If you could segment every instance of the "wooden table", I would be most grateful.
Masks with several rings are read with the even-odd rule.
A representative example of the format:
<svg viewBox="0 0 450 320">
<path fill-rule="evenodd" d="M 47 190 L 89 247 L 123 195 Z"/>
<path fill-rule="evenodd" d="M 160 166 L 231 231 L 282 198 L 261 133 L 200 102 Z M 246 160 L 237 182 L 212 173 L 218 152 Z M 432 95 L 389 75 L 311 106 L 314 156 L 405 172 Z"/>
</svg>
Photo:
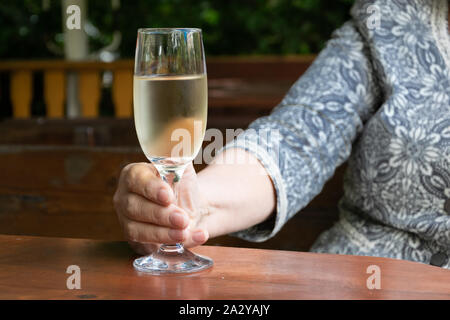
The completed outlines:
<svg viewBox="0 0 450 320">
<path fill-rule="evenodd" d="M 152 276 L 134 271 L 131 262 L 136 256 L 124 242 L 0 235 L 0 299 L 450 299 L 450 271 L 423 264 L 384 258 L 322 254 L 269 250 L 204 246 L 193 249 L 198 253 L 206 255 L 214 259 L 215 264 L 212 269 L 187 276 Z M 67 290 L 66 281 L 72 275 L 65 272 L 69 265 L 78 265 L 81 271 L 81 289 Z M 367 268 L 371 265 L 379 266 L 381 273 L 381 289 L 368 289 L 366 283 L 368 277 Z"/>
</svg>

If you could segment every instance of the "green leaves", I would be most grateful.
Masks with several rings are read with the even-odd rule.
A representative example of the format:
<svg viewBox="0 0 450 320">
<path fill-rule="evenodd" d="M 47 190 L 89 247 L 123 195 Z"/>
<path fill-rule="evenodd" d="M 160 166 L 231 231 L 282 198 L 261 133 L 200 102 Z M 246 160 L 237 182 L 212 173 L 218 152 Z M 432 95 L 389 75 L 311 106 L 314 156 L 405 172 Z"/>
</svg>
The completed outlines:
<svg viewBox="0 0 450 320">
<path fill-rule="evenodd" d="M 205 49 L 208 55 L 292 54 L 306 54 L 319 52 L 333 30 L 340 26 L 345 20 L 349 19 L 349 11 L 353 0 L 248 0 L 244 1 L 232 0 L 147 0 L 121 1 L 121 6 L 116 12 L 112 9 L 110 0 L 88 0 L 88 19 L 99 32 L 91 36 L 90 41 L 91 52 L 109 44 L 114 31 L 119 30 L 122 34 L 122 40 L 119 52 L 122 58 L 132 58 L 134 53 L 138 27 L 198 27 L 203 29 Z M 48 50 L 48 41 L 61 47 L 60 36 L 62 30 L 61 11 L 61 0 L 52 0 L 48 11 L 42 10 L 42 0 L 2 0 L 0 4 L 0 58 L 35 58 L 57 56 L 56 50 Z"/>
</svg>

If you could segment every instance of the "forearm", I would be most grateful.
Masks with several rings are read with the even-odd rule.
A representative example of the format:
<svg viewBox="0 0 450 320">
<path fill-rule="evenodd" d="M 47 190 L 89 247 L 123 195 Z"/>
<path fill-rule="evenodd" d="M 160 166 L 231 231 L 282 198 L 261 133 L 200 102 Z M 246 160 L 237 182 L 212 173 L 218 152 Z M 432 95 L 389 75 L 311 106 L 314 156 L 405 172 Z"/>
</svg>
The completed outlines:
<svg viewBox="0 0 450 320">
<path fill-rule="evenodd" d="M 210 237 L 214 237 L 245 229 L 266 220 L 274 212 L 276 204 L 276 196 L 274 187 L 270 178 L 261 163 L 252 155 L 243 149 L 235 148 L 230 148 L 219 154 L 212 163 L 198 174 L 198 178 L 200 190 L 207 200 L 209 213 L 207 217 L 207 226 Z"/>
</svg>

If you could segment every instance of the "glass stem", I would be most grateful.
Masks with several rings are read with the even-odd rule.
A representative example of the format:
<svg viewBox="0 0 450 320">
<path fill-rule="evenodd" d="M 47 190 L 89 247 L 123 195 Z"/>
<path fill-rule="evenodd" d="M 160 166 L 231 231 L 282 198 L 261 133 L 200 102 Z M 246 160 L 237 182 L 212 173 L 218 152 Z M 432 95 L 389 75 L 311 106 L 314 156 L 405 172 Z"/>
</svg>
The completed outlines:
<svg viewBox="0 0 450 320">
<path fill-rule="evenodd" d="M 187 165 L 177 166 L 171 166 L 169 167 L 165 166 L 161 166 L 155 165 L 161 177 L 165 182 L 169 184 L 173 191 L 175 202 L 178 206 L 178 183 L 181 179 L 184 171 Z M 180 243 L 175 244 L 162 244 L 159 249 L 161 251 L 167 253 L 184 253 L 184 246 Z"/>
</svg>

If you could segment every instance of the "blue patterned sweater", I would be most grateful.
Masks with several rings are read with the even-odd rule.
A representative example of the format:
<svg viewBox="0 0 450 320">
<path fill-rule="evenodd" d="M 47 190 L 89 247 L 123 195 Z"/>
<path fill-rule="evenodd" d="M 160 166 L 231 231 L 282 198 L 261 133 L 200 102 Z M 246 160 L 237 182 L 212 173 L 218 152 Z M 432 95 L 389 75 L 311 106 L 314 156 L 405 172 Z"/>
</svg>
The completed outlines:
<svg viewBox="0 0 450 320">
<path fill-rule="evenodd" d="M 233 234 L 250 241 L 263 241 L 274 236 L 290 218 L 301 211 L 319 192 L 338 166 L 348 160 L 348 165 L 344 180 L 344 195 L 338 206 L 340 217 L 338 222 L 330 229 L 321 234 L 310 251 L 343 254 L 379 256 L 429 263 L 437 258 L 439 266 L 450 269 L 450 38 L 447 28 L 448 0 L 378 0 L 373 1 L 356 1 L 351 12 L 353 18 L 337 30 L 307 72 L 294 84 L 280 104 L 267 116 L 255 120 L 245 132 L 222 150 L 234 147 L 243 148 L 255 155 L 265 167 L 275 186 L 277 199 L 276 213 L 266 221 Z M 378 25 L 373 25 L 371 5 L 377 7 L 379 15 Z"/>
</svg>

